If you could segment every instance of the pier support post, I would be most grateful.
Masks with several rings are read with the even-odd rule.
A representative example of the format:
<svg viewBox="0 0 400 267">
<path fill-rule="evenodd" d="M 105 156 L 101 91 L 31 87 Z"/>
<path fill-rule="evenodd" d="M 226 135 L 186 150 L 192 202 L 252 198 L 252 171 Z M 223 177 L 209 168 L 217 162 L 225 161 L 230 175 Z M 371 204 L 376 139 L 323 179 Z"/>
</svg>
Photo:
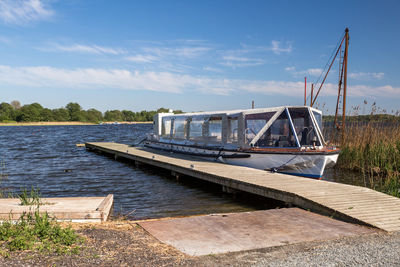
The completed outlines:
<svg viewBox="0 0 400 267">
<path fill-rule="evenodd" d="M 232 194 L 236 194 L 238 191 L 230 187 L 226 186 L 222 186 L 222 191 L 225 193 Z"/>
<path fill-rule="evenodd" d="M 292 208 L 294 206 L 292 202 L 285 202 L 285 206 L 288 208 Z"/>
<path fill-rule="evenodd" d="M 175 178 L 178 182 L 180 179 L 180 174 L 174 171 L 171 171 L 171 174 L 174 178 L 175 176 Z"/>
</svg>

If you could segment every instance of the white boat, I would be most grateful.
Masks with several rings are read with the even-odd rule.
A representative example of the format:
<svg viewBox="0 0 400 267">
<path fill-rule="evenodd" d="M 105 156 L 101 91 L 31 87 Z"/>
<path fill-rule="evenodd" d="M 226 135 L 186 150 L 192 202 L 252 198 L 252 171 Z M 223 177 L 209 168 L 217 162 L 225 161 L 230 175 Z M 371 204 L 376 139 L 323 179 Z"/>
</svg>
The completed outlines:
<svg viewBox="0 0 400 267">
<path fill-rule="evenodd" d="M 334 166 L 338 157 L 339 149 L 335 147 L 327 147 L 322 134 L 322 111 L 306 106 L 284 106 L 280 107 L 226 111 L 186 113 L 185 114 L 159 113 L 154 116 L 154 132 L 148 136 L 145 142 L 146 147 L 197 156 L 226 163 L 289 174 L 315 178 L 322 178 L 325 168 Z"/>
</svg>

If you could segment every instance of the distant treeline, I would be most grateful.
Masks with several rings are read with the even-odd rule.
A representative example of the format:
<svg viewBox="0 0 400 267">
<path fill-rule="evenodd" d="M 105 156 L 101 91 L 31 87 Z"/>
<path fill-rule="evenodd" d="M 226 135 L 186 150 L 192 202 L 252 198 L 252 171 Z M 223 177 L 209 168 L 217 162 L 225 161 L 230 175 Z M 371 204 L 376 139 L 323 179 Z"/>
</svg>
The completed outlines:
<svg viewBox="0 0 400 267">
<path fill-rule="evenodd" d="M 55 109 L 51 109 L 45 108 L 38 103 L 34 103 L 21 106 L 20 101 L 13 101 L 10 103 L 2 102 L 0 105 L 0 122 L 32 122 L 55 121 L 74 121 L 98 123 L 104 121 L 152 121 L 155 114 L 159 112 L 168 112 L 167 108 L 161 108 L 155 111 L 145 111 L 135 112 L 128 110 L 107 110 L 104 114 L 100 111 L 92 108 L 84 111 L 78 103 L 70 103 L 63 107 Z M 178 110 L 173 113 L 182 113 L 182 111 Z"/>
<path fill-rule="evenodd" d="M 362 115 L 350 116 L 346 116 L 346 121 L 349 122 L 396 122 L 400 123 L 400 116 L 393 115 L 387 114 L 372 114 L 370 115 Z M 333 122 L 335 116 L 331 115 L 326 115 L 328 116 L 323 116 L 324 123 L 325 122 Z"/>
</svg>

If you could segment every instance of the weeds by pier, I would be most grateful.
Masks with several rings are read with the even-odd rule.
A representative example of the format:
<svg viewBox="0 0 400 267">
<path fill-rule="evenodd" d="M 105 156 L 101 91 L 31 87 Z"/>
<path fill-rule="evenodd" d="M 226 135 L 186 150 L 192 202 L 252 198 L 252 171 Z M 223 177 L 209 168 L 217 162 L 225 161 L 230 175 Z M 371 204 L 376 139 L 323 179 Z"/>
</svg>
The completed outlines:
<svg viewBox="0 0 400 267">
<path fill-rule="evenodd" d="M 347 124 L 344 142 L 341 144 L 341 152 L 337 163 L 336 168 L 350 170 L 359 172 L 367 178 L 371 187 L 375 189 L 400 198 L 400 125 L 397 121 L 389 122 L 383 122 L 371 121 L 367 123 L 354 122 Z M 334 140 L 334 144 L 340 142 Z"/>
<path fill-rule="evenodd" d="M 21 250 L 36 250 L 42 252 L 61 254 L 74 254 L 79 253 L 80 247 L 83 241 L 83 238 L 76 234 L 74 230 L 70 227 L 64 228 L 59 225 L 54 219 L 51 219 L 47 213 L 40 214 L 38 209 L 32 213 L 23 213 L 17 222 L 5 221 L 0 223 L 0 255 L 4 257 L 8 256 L 10 251 Z"/>
</svg>

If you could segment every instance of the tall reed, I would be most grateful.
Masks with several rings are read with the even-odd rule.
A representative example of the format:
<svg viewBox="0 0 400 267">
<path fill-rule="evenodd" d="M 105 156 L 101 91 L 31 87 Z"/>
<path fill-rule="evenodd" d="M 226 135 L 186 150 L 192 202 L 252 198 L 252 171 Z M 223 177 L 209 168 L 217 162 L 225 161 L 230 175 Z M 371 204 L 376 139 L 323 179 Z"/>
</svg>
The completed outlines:
<svg viewBox="0 0 400 267">
<path fill-rule="evenodd" d="M 397 122 L 369 122 L 365 123 L 355 122 L 346 124 L 345 137 L 341 144 L 337 135 L 333 142 L 340 145 L 341 151 L 336 168 L 357 171 L 369 176 L 373 188 L 395 196 L 400 197 L 400 124 Z"/>
</svg>

